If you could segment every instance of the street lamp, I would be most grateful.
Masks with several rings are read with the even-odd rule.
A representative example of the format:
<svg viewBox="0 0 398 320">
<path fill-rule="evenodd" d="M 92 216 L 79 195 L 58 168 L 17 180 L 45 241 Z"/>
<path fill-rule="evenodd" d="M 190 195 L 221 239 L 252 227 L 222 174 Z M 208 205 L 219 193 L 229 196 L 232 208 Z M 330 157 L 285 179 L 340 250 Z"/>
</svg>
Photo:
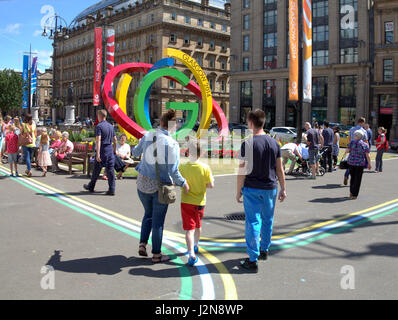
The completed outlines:
<svg viewBox="0 0 398 320">
<path fill-rule="evenodd" d="M 54 105 L 56 104 L 57 94 L 57 90 L 56 92 L 57 87 L 56 82 L 57 82 L 56 73 L 56 50 L 57 48 L 56 41 L 62 39 L 66 40 L 70 37 L 65 33 L 64 35 L 62 24 L 66 26 L 68 25 L 64 18 L 63 18 L 57 14 L 53 16 L 48 18 L 45 22 L 45 26 L 43 31 L 42 36 L 48 38 L 53 41 L 53 53 L 52 57 L 53 71 L 53 77 L 52 86 L 53 88 L 52 93 L 53 97 L 52 114 L 52 121 L 54 126 L 56 123 L 56 113 Z M 47 31 L 47 30 L 51 31 L 49 37 Z M 53 23 L 48 23 L 51 21 Z M 69 27 L 66 28 L 69 29 Z"/>
</svg>

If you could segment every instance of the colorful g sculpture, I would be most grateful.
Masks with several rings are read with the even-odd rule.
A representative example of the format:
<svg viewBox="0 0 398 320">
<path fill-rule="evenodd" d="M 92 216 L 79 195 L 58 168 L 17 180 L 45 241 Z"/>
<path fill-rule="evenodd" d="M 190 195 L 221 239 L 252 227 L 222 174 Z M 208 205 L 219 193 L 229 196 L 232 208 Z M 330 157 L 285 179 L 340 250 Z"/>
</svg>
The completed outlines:
<svg viewBox="0 0 398 320">
<path fill-rule="evenodd" d="M 201 131 L 209 128 L 212 113 L 213 113 L 219 126 L 220 138 L 229 134 L 227 120 L 222 110 L 215 100 L 213 99 L 208 81 L 202 69 L 193 58 L 185 53 L 175 49 L 165 49 L 165 55 L 171 57 L 160 60 L 153 65 L 141 63 L 129 63 L 118 66 L 114 68 L 106 75 L 103 86 L 102 97 L 109 112 L 118 124 L 122 132 L 130 136 L 140 138 L 144 136 L 146 132 L 152 130 L 149 113 L 149 97 L 153 83 L 160 78 L 163 77 L 177 82 L 192 92 L 202 100 L 203 109 L 198 134 L 199 137 Z M 187 115 L 185 123 L 180 130 L 175 133 L 175 138 L 183 138 L 189 134 L 195 125 L 199 112 L 199 104 L 195 103 L 184 103 L 168 102 L 165 107 L 186 111 Z M 138 72 L 142 72 L 146 74 L 140 83 L 134 97 L 134 114 L 137 122 L 132 121 L 126 114 L 126 104 L 128 89 L 133 78 L 128 74 Z M 174 68 L 174 58 L 179 60 L 192 71 L 199 84 L 199 85 L 192 81 L 183 73 Z M 120 77 L 116 92 L 116 96 L 114 99 L 112 87 L 114 80 Z"/>
</svg>

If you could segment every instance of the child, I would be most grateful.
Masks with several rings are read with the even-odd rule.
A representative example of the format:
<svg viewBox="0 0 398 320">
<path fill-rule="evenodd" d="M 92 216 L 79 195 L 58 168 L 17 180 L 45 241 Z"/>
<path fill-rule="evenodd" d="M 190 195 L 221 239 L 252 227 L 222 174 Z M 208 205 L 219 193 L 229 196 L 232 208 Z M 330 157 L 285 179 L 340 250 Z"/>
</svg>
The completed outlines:
<svg viewBox="0 0 398 320">
<path fill-rule="evenodd" d="M 201 230 L 201 221 L 203 217 L 206 200 L 206 188 L 214 188 L 214 179 L 210 167 L 207 165 L 199 162 L 201 151 L 200 141 L 190 141 L 188 145 L 189 149 L 189 160 L 187 163 L 179 165 L 179 170 L 182 176 L 186 179 L 190 189 L 188 193 L 182 192 L 181 199 L 181 212 L 183 224 L 183 228 L 186 232 L 186 239 L 189 256 L 188 265 L 193 266 L 198 260 L 196 255 L 199 251 L 198 246 Z"/>
<path fill-rule="evenodd" d="M 15 177 L 19 176 L 17 168 L 17 164 L 18 144 L 18 136 L 15 132 L 16 128 L 14 124 L 9 127 L 9 132 L 6 136 L 5 140 L 7 145 L 8 161 L 10 165 L 11 177 L 14 177 L 13 169 L 13 165 L 14 163 L 15 171 Z"/>
<path fill-rule="evenodd" d="M 42 129 L 40 143 L 38 157 L 38 165 L 42 168 L 43 172 L 42 176 L 45 177 L 47 172 L 47 166 L 51 166 L 52 164 L 51 158 L 49 152 L 49 138 L 47 132 L 46 128 Z"/>
</svg>

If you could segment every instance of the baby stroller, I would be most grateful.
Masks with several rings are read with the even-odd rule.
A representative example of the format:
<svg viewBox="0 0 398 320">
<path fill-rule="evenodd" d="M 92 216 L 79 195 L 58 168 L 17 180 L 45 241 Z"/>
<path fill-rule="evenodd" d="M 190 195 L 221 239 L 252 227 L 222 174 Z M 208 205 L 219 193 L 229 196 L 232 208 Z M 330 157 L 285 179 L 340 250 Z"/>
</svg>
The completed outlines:
<svg viewBox="0 0 398 320">
<path fill-rule="evenodd" d="M 296 169 L 293 172 L 298 175 L 310 176 L 312 173 L 309 163 L 309 159 L 308 150 L 307 146 L 304 144 L 300 144 L 299 147 L 299 151 L 303 158 L 303 162 L 299 159 L 297 159 L 297 163 L 298 165 Z M 324 168 L 320 165 L 319 166 L 319 174 L 320 176 L 324 176 L 326 172 Z M 320 162 L 325 151 L 323 149 L 323 153 L 321 150 L 320 154 L 320 158 L 319 160 Z"/>
</svg>

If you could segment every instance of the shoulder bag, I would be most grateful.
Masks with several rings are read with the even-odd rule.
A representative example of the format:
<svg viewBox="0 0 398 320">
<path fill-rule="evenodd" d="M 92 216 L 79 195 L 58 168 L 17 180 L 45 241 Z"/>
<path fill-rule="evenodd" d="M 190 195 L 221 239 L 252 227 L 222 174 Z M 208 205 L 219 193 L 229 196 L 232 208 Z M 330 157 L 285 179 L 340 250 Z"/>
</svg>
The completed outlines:
<svg viewBox="0 0 398 320">
<path fill-rule="evenodd" d="M 29 145 L 33 143 L 33 138 L 29 131 L 28 133 L 27 130 L 27 125 L 23 125 L 23 132 L 19 135 L 18 140 L 18 145 L 20 146 L 24 146 Z M 32 129 L 33 131 L 33 128 Z"/>
<path fill-rule="evenodd" d="M 158 199 L 159 203 L 164 204 L 171 204 L 175 202 L 177 197 L 176 191 L 175 190 L 175 186 L 162 183 L 161 182 L 160 177 L 160 173 L 157 155 L 157 144 L 156 146 L 157 136 L 155 132 L 153 139 L 154 147 L 154 156 L 156 161 L 155 163 L 157 180 L 158 184 Z"/>
</svg>

